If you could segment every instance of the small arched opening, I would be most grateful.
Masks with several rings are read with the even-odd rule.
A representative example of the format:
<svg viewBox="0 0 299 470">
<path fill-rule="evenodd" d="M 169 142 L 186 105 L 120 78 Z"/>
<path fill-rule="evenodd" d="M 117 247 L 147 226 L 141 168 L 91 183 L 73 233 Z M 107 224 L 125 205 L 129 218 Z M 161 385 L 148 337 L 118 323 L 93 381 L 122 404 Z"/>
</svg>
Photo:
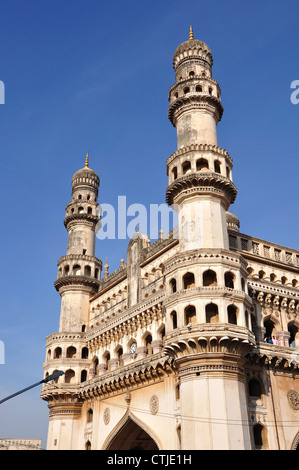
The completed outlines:
<svg viewBox="0 0 299 470">
<path fill-rule="evenodd" d="M 218 307 L 217 305 L 213 303 L 209 303 L 205 308 L 206 318 L 206 323 L 217 323 L 219 322 L 219 318 Z"/>
<path fill-rule="evenodd" d="M 196 322 L 196 310 L 194 306 L 190 305 L 189 306 L 185 308 L 185 325 L 194 325 Z"/>
<path fill-rule="evenodd" d="M 183 276 L 183 283 L 184 289 L 188 289 L 196 287 L 195 286 L 195 281 L 194 274 L 189 272 Z"/>
<path fill-rule="evenodd" d="M 216 273 L 212 270 L 208 270 L 203 273 L 203 286 L 206 287 L 217 286 L 217 277 Z"/>
<path fill-rule="evenodd" d="M 237 308 L 233 305 L 229 305 L 227 309 L 228 321 L 228 323 L 237 325 Z"/>
</svg>

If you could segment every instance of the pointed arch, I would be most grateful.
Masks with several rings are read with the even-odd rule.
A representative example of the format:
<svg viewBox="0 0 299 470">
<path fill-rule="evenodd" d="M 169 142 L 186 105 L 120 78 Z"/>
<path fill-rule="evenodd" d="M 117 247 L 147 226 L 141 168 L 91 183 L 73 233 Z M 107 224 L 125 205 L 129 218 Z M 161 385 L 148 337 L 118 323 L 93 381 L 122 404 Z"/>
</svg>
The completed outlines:
<svg viewBox="0 0 299 470">
<path fill-rule="evenodd" d="M 290 451 L 291 450 L 298 450 L 299 452 L 299 433 L 298 431 L 292 443 Z"/>
<path fill-rule="evenodd" d="M 136 432 L 137 428 L 142 433 L 143 431 L 143 437 L 148 436 L 148 444 L 152 449 L 148 448 L 143 450 L 162 450 L 163 448 L 159 440 L 152 430 L 143 422 L 136 417 L 129 409 L 125 414 L 107 437 L 104 442 L 102 446 L 102 450 L 138 450 L 138 447 L 129 447 L 135 445 L 134 441 L 134 437 L 135 437 L 132 433 L 128 432 L 130 428 Z M 127 439 L 123 444 L 127 448 L 120 448 L 122 436 L 123 431 L 131 440 Z"/>
</svg>

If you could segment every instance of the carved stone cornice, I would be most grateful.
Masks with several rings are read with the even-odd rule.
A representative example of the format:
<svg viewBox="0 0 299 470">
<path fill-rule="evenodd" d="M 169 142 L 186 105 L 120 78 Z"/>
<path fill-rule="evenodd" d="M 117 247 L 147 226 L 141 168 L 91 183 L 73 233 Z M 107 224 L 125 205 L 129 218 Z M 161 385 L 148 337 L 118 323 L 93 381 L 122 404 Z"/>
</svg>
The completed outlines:
<svg viewBox="0 0 299 470">
<path fill-rule="evenodd" d="M 115 370 L 107 372 L 105 374 L 96 377 L 81 385 L 80 390 L 80 396 L 82 400 L 87 399 L 91 396 L 99 396 L 98 397 L 121 393 L 138 387 L 142 385 L 146 385 L 152 382 L 162 381 L 165 377 L 174 373 L 173 359 L 164 353 L 158 353 L 139 360 Z"/>
<path fill-rule="evenodd" d="M 176 120 L 179 115 L 183 112 L 189 109 L 199 108 L 203 108 L 212 113 L 216 117 L 217 121 L 221 120 L 223 113 L 223 106 L 219 98 L 212 95 L 201 93 L 187 93 L 187 94 L 178 98 L 170 104 L 168 111 L 168 117 L 175 128 L 176 124 Z"/>
<path fill-rule="evenodd" d="M 98 279 L 87 276 L 77 275 L 66 275 L 68 276 L 63 276 L 59 278 L 55 281 L 54 286 L 60 294 L 69 289 L 69 288 L 82 290 L 83 288 L 92 294 L 98 291 L 99 286 L 100 282 Z"/>
<path fill-rule="evenodd" d="M 179 253 L 170 258 L 165 261 L 164 266 L 164 274 L 167 275 L 176 269 L 188 266 L 189 267 L 194 264 L 196 265 L 201 264 L 222 263 L 232 268 L 241 269 L 246 276 L 247 270 L 247 264 L 244 259 L 242 255 L 238 253 L 230 251 L 218 249 L 205 249 L 191 250 L 183 253 Z"/>
<path fill-rule="evenodd" d="M 197 287 L 180 290 L 171 295 L 166 298 L 163 304 L 165 308 L 174 304 L 182 301 L 186 301 L 195 297 L 207 298 L 211 299 L 216 298 L 228 298 L 232 301 L 241 302 L 248 308 L 251 308 L 252 304 L 252 298 L 245 293 L 246 292 L 226 287 L 218 286 L 213 286 L 211 287 Z"/>
<path fill-rule="evenodd" d="M 189 145 L 181 148 L 177 150 L 168 158 L 167 162 L 167 166 L 174 160 L 178 157 L 184 156 L 190 153 L 197 152 L 203 152 L 212 153 L 216 155 L 217 156 L 221 156 L 225 158 L 231 166 L 232 164 L 232 159 L 226 150 L 219 147 L 215 145 L 205 144 L 191 144 Z"/>
<path fill-rule="evenodd" d="M 255 345 L 255 338 L 253 333 L 246 328 L 234 325 L 226 324 L 203 324 L 192 326 L 190 332 L 187 327 L 175 330 L 170 334 L 166 335 L 163 349 L 176 360 L 184 358 L 190 359 L 208 354 L 232 354 L 236 356 L 244 357 L 252 350 Z"/>
<path fill-rule="evenodd" d="M 271 368 L 275 369 L 276 372 L 292 372 L 299 376 L 299 356 L 298 352 L 292 348 L 270 344 L 264 343 L 258 343 L 247 356 L 248 363 L 257 365 L 262 366 L 267 366 Z"/>
<path fill-rule="evenodd" d="M 99 222 L 100 218 L 101 217 L 90 214 L 85 213 L 79 214 L 75 214 L 69 215 L 65 217 L 64 222 L 65 227 L 69 230 L 71 225 L 79 222 L 80 223 L 93 227 L 95 227 L 98 222 Z"/>
<path fill-rule="evenodd" d="M 191 194 L 201 194 L 205 195 L 209 193 L 212 195 L 220 197 L 224 199 L 227 209 L 234 201 L 237 194 L 237 189 L 234 185 L 231 180 L 218 173 L 210 172 L 199 172 L 195 173 L 189 174 L 175 180 L 166 188 L 166 202 L 170 205 L 175 203 L 179 203 L 178 199 Z"/>
<path fill-rule="evenodd" d="M 87 339 L 91 348 L 95 341 L 98 345 L 104 340 L 103 342 L 110 341 L 114 334 L 121 334 L 119 335 L 130 334 L 139 324 L 151 323 L 157 314 L 159 316 L 164 315 L 162 309 L 162 302 L 164 298 L 164 292 L 158 294 L 147 301 L 141 302 L 136 306 L 135 306 L 113 318 L 108 321 L 103 325 L 94 328 L 90 328 L 87 332 Z"/>
</svg>

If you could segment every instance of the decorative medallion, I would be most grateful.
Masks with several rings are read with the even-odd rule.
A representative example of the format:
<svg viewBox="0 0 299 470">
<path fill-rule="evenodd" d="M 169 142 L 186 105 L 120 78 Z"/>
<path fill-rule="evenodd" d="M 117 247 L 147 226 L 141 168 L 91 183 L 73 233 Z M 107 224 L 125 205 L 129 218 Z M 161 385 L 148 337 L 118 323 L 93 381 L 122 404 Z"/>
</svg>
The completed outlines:
<svg viewBox="0 0 299 470">
<path fill-rule="evenodd" d="M 110 422 L 110 409 L 108 408 L 107 407 L 104 411 L 103 418 L 105 426 L 106 425 Z"/>
<path fill-rule="evenodd" d="M 290 405 L 293 409 L 298 410 L 299 410 L 299 393 L 293 389 L 290 389 L 287 394 L 287 397 Z"/>
<path fill-rule="evenodd" d="M 159 408 L 159 400 L 157 396 L 155 395 L 153 395 L 150 400 L 150 405 L 149 403 L 150 410 L 152 414 L 156 414 L 158 412 Z"/>
</svg>

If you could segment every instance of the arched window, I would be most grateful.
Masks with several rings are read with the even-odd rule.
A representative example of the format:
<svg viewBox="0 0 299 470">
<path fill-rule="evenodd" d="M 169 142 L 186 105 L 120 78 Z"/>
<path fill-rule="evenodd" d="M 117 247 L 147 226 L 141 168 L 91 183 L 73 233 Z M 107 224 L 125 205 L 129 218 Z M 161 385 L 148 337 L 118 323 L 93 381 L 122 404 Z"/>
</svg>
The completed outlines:
<svg viewBox="0 0 299 470">
<path fill-rule="evenodd" d="M 194 274 L 192 273 L 186 273 L 183 277 L 183 283 L 184 289 L 187 289 L 195 287 L 195 283 Z"/>
<path fill-rule="evenodd" d="M 264 321 L 264 326 L 266 330 L 265 333 L 265 338 L 271 339 L 274 329 L 274 325 L 273 321 L 268 319 Z"/>
<path fill-rule="evenodd" d="M 74 265 L 73 268 L 73 275 L 80 275 L 81 273 L 81 269 L 80 265 Z"/>
<path fill-rule="evenodd" d="M 117 356 L 119 363 L 120 368 L 122 365 L 123 367 L 124 362 L 123 361 L 123 348 L 121 346 L 117 349 L 116 353 L 117 351 Z"/>
<path fill-rule="evenodd" d="M 106 370 L 110 371 L 110 354 L 108 351 L 104 353 L 103 357 L 103 361 L 106 366 Z"/>
<path fill-rule="evenodd" d="M 229 323 L 237 325 L 237 308 L 233 305 L 229 305 L 227 309 L 228 319 L 228 321 Z"/>
<path fill-rule="evenodd" d="M 152 336 L 151 334 L 147 334 L 147 336 L 145 338 L 145 346 L 147 350 L 147 355 L 151 355 L 153 353 L 152 346 Z"/>
<path fill-rule="evenodd" d="M 262 270 L 261 269 L 258 273 L 259 279 L 264 279 L 265 275 L 265 272 Z"/>
<path fill-rule="evenodd" d="M 82 349 L 81 356 L 82 359 L 88 359 L 88 349 L 87 347 L 83 347 Z"/>
<path fill-rule="evenodd" d="M 193 78 L 195 74 L 194 71 L 190 71 L 189 74 L 190 79 L 192 76 Z"/>
<path fill-rule="evenodd" d="M 93 410 L 91 409 L 89 409 L 87 413 L 87 423 L 91 423 L 93 420 Z"/>
<path fill-rule="evenodd" d="M 288 330 L 290 334 L 289 341 L 289 346 L 293 348 L 297 347 L 296 346 L 296 339 L 298 332 L 298 328 L 294 323 L 290 323 L 288 326 Z"/>
<path fill-rule="evenodd" d="M 216 273 L 212 270 L 208 270 L 203 273 L 203 286 L 207 287 L 212 286 L 217 286 L 217 277 Z"/>
<path fill-rule="evenodd" d="M 89 451 L 90 449 L 91 451 L 91 442 L 89 441 L 88 440 L 85 444 L 85 450 Z"/>
<path fill-rule="evenodd" d="M 191 162 L 189 161 L 187 161 L 183 163 L 182 166 L 182 170 L 183 174 L 186 174 L 187 172 L 191 172 Z"/>
<path fill-rule="evenodd" d="M 230 288 L 234 289 L 234 280 L 235 276 L 230 272 L 226 272 L 225 275 L 225 286 Z"/>
<path fill-rule="evenodd" d="M 67 264 L 64 268 L 64 275 L 68 275 L 69 273 L 69 267 Z"/>
<path fill-rule="evenodd" d="M 196 170 L 199 171 L 200 171 L 204 169 L 209 169 L 209 164 L 207 160 L 205 159 L 200 159 L 196 161 Z"/>
<path fill-rule="evenodd" d="M 215 161 L 214 162 L 214 170 L 215 172 L 220 174 L 221 172 L 221 163 L 217 160 Z"/>
<path fill-rule="evenodd" d="M 192 324 L 190 325 L 194 325 L 196 322 L 196 310 L 194 306 L 191 305 L 185 308 L 185 325 Z"/>
<path fill-rule="evenodd" d="M 196 87 L 196 92 L 202 92 L 202 86 L 198 85 Z"/>
<path fill-rule="evenodd" d="M 190 92 L 190 91 L 189 87 L 185 87 L 183 91 L 185 95 L 186 94 Z"/>
<path fill-rule="evenodd" d="M 84 213 L 84 208 L 83 207 L 79 207 L 78 209 L 78 213 L 80 214 Z"/>
<path fill-rule="evenodd" d="M 99 361 L 97 357 L 95 357 L 92 362 L 92 364 L 93 372 L 95 376 L 98 375 L 98 371 Z"/>
<path fill-rule="evenodd" d="M 206 315 L 206 323 L 218 323 L 219 321 L 218 306 L 215 304 L 211 303 L 207 305 L 206 305 L 205 309 Z"/>
<path fill-rule="evenodd" d="M 65 383 L 69 384 L 74 383 L 75 383 L 75 372 L 72 370 L 70 369 L 65 372 Z"/>
<path fill-rule="evenodd" d="M 177 167 L 174 167 L 172 170 L 172 176 L 173 180 L 176 180 L 177 178 Z"/>
<path fill-rule="evenodd" d="M 62 354 L 62 350 L 61 347 L 57 347 L 56 349 L 55 347 L 54 354 L 54 359 L 58 359 L 61 358 Z"/>
<path fill-rule="evenodd" d="M 209 94 L 212 95 L 213 91 L 212 87 L 209 87 Z"/>
<path fill-rule="evenodd" d="M 175 293 L 177 290 L 177 286 L 176 279 L 172 278 L 174 279 L 171 279 L 169 283 L 170 285 L 170 287 L 171 293 Z"/>
<path fill-rule="evenodd" d="M 275 282 L 277 276 L 273 273 L 271 273 L 270 276 L 270 280 L 271 282 Z"/>
<path fill-rule="evenodd" d="M 71 346 L 67 348 L 66 355 L 67 358 L 75 358 L 76 356 L 76 348 L 72 346 Z"/>
<path fill-rule="evenodd" d="M 262 394 L 262 389 L 261 384 L 258 379 L 253 378 L 251 379 L 250 379 L 248 383 L 249 395 L 251 397 L 257 398 L 261 398 Z"/>
<path fill-rule="evenodd" d="M 88 214 L 92 214 L 92 208 L 90 207 L 88 207 L 87 212 Z"/>
<path fill-rule="evenodd" d="M 267 433 L 266 428 L 260 423 L 256 423 L 253 428 L 254 440 L 255 448 L 258 449 L 266 449 L 267 447 Z"/>
<path fill-rule="evenodd" d="M 170 315 L 171 320 L 172 324 L 172 328 L 175 329 L 177 328 L 177 315 L 176 311 L 172 311 Z"/>
<path fill-rule="evenodd" d="M 86 370 L 82 370 L 81 373 L 81 383 L 86 381 L 87 379 L 87 372 Z"/>
<path fill-rule="evenodd" d="M 84 271 L 84 275 L 87 276 L 91 276 L 91 267 L 89 266 L 85 266 Z"/>
</svg>

